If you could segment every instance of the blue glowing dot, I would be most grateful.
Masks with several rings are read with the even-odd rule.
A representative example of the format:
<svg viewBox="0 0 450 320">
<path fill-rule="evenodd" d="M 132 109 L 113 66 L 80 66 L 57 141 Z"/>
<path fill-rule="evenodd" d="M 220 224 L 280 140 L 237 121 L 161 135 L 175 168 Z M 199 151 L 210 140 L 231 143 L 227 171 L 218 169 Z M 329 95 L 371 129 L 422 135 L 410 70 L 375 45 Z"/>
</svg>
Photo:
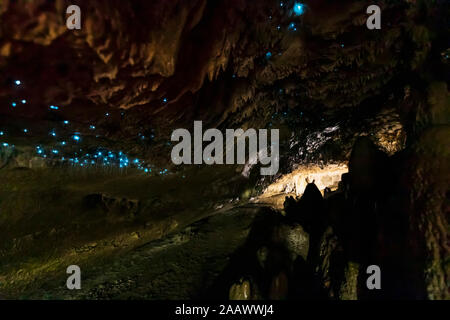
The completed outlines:
<svg viewBox="0 0 450 320">
<path fill-rule="evenodd" d="M 52 153 L 57 154 L 59 153 L 59 151 L 55 149 L 54 150 L 53 148 Z"/>
<path fill-rule="evenodd" d="M 102 152 L 98 152 L 98 156 L 102 156 Z"/>
<path fill-rule="evenodd" d="M 62 122 L 65 124 L 69 124 L 69 122 L 70 121 L 66 120 Z"/>
<path fill-rule="evenodd" d="M 0 131 L 0 136 L 3 136 L 4 134 L 4 132 L 2 131 Z"/>
<path fill-rule="evenodd" d="M 280 7 L 283 7 L 284 5 L 284 3 L 282 2 L 280 2 Z"/>
<path fill-rule="evenodd" d="M 80 141 L 81 137 L 80 139 L 80 136 L 76 135 L 73 135 L 73 140 L 78 141 Z"/>
<path fill-rule="evenodd" d="M 281 26 L 279 24 L 277 27 L 277 30 L 280 30 L 281 28 Z"/>
<path fill-rule="evenodd" d="M 163 98 L 163 102 L 166 103 L 168 102 L 167 98 Z"/>
<path fill-rule="evenodd" d="M 11 103 L 12 107 L 16 107 L 17 104 L 14 102 Z"/>
<path fill-rule="evenodd" d="M 60 108 L 57 106 L 53 105 L 52 104 L 49 108 L 53 110 L 57 110 Z"/>
<path fill-rule="evenodd" d="M 56 133 L 53 131 L 49 133 L 51 134 L 50 135 L 54 137 L 56 137 Z"/>
<path fill-rule="evenodd" d="M 304 8 L 305 8 L 304 4 L 299 3 L 295 3 L 293 9 L 295 14 L 298 15 L 302 15 L 304 12 Z"/>
<path fill-rule="evenodd" d="M 22 102 L 20 103 L 25 104 L 26 102 L 26 100 L 24 99 L 20 101 Z"/>
<path fill-rule="evenodd" d="M 4 143 L 2 144 L 4 147 L 8 147 L 10 145 L 8 143 Z"/>
<path fill-rule="evenodd" d="M 272 53 L 271 52 L 267 52 L 266 55 L 266 59 L 270 59 L 272 57 Z"/>
<path fill-rule="evenodd" d="M 341 44 L 341 47 L 344 48 L 344 44 Z"/>
<path fill-rule="evenodd" d="M 109 116 L 111 114 L 107 113 L 106 112 L 105 116 Z"/>
<path fill-rule="evenodd" d="M 289 29 L 295 31 L 297 30 L 296 25 L 294 22 L 291 22 L 289 25 Z"/>
<path fill-rule="evenodd" d="M 61 145 L 66 145 L 66 143 L 67 142 L 63 141 L 62 140 Z"/>
<path fill-rule="evenodd" d="M 16 85 L 20 85 L 21 83 L 21 81 L 20 80 L 16 80 L 15 83 Z"/>
<path fill-rule="evenodd" d="M 26 133 L 28 132 L 28 129 L 24 129 L 23 132 Z"/>
<path fill-rule="evenodd" d="M 95 130 L 96 127 L 94 125 L 90 125 L 90 129 L 93 130 Z"/>
</svg>

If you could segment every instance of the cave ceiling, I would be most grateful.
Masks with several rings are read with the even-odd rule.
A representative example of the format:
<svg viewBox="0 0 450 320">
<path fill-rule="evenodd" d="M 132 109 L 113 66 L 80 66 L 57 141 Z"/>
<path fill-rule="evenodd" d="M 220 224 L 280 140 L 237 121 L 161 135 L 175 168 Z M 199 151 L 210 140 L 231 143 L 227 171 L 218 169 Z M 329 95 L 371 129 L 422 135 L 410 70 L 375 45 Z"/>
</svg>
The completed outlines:
<svg viewBox="0 0 450 320">
<path fill-rule="evenodd" d="M 383 18 L 387 21 L 382 30 L 367 30 L 366 25 L 368 1 L 305 1 L 301 15 L 292 10 L 293 1 L 211 1 L 203 0 L 181 1 L 72 1 L 82 8 L 82 29 L 70 31 L 65 25 L 67 1 L 2 1 L 0 8 L 1 27 L 0 32 L 0 98 L 1 126 L 19 138 L 25 134 L 38 142 L 56 130 L 62 135 L 81 134 L 92 145 L 99 138 L 103 144 L 129 142 L 128 149 L 144 151 L 147 146 L 163 146 L 169 140 L 171 130 L 178 127 L 191 127 L 194 120 L 202 120 L 212 127 L 271 127 L 274 118 L 284 117 L 289 119 L 290 127 L 307 129 L 308 133 L 336 125 L 341 119 L 365 110 L 368 114 L 396 106 L 405 96 L 406 79 L 414 82 L 414 74 L 429 62 L 426 58 L 430 52 L 430 35 L 422 23 L 428 18 L 420 11 L 428 2 L 420 5 L 413 1 L 383 1 Z M 445 14 L 429 10 L 437 22 Z M 70 126 L 64 125 L 63 121 L 70 121 Z"/>
</svg>

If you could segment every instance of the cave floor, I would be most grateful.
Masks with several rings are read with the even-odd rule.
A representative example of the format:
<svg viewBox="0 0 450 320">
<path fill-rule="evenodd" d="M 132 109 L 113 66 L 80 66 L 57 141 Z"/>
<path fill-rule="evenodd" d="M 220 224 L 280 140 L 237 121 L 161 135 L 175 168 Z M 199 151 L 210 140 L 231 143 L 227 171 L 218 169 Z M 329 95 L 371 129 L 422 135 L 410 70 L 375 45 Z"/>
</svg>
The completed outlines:
<svg viewBox="0 0 450 320">
<path fill-rule="evenodd" d="M 8 299 L 178 299 L 195 298 L 202 289 L 208 286 L 227 264 L 227 259 L 245 239 L 254 214 L 261 208 L 258 204 L 242 207 L 247 201 L 246 179 L 235 175 L 235 168 L 225 166 L 220 168 L 194 169 L 186 172 L 162 176 L 147 176 L 134 172 L 120 174 L 97 171 L 90 172 L 64 169 L 10 169 L 0 171 L 0 256 L 0 297 Z M 66 268 L 70 265 L 79 265 L 82 273 L 82 289 L 71 291 L 66 288 Z"/>
</svg>

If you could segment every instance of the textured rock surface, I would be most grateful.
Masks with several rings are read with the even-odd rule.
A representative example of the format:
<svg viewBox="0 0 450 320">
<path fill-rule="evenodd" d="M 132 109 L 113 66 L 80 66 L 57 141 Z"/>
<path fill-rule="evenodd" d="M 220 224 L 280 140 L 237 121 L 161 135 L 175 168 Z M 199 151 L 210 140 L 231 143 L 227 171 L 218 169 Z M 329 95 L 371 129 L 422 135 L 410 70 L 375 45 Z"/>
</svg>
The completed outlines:
<svg viewBox="0 0 450 320">
<path fill-rule="evenodd" d="M 51 298 L 231 298 L 271 298 L 371 299 L 376 298 L 449 299 L 449 173 L 450 64 L 448 42 L 449 3 L 444 1 L 402 0 L 381 2 L 383 27 L 379 32 L 366 29 L 366 8 L 372 1 L 306 1 L 305 15 L 296 16 L 290 11 L 294 1 L 286 1 L 283 8 L 278 1 L 217 0 L 168 1 L 6 0 L 0 2 L 0 254 L 0 297 Z M 170 133 L 177 127 L 191 128 L 193 120 L 203 120 L 206 126 L 220 128 L 280 128 L 280 171 L 275 177 L 262 179 L 256 174 L 258 166 L 175 168 L 170 161 Z M 323 199 L 319 191 L 299 201 L 291 197 L 286 203 L 286 218 L 277 211 L 262 208 L 264 202 L 233 210 L 264 190 L 302 195 L 306 186 L 303 168 L 310 166 L 323 170 L 337 164 L 350 168 L 339 183 L 330 170 L 318 187 L 332 188 Z M 87 170 L 67 164 L 63 158 L 97 152 L 100 147 L 122 152 L 151 164 L 152 177 L 126 170 L 94 167 Z M 65 264 L 86 263 L 89 275 L 85 291 L 73 296 L 54 287 L 54 281 L 63 281 Z M 382 293 L 368 292 L 362 278 L 368 264 L 380 264 L 386 284 Z M 65 27 L 65 10 L 70 3 L 82 7 L 82 29 L 71 31 Z M 83 137 L 79 144 L 60 146 L 76 133 Z M 57 153 L 39 157 L 38 145 L 48 151 L 58 146 Z M 49 105 L 58 105 L 59 111 L 49 110 Z M 169 168 L 172 176 L 157 168 Z"/>
</svg>

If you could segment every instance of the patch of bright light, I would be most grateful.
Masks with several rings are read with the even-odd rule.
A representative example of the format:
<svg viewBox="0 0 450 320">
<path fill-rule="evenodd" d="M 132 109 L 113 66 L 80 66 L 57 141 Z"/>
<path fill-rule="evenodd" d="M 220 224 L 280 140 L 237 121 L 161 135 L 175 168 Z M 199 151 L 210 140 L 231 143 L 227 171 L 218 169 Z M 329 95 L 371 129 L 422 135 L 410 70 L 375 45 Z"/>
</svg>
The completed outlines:
<svg viewBox="0 0 450 320">
<path fill-rule="evenodd" d="M 301 3 L 295 3 L 293 9 L 294 13 L 299 16 L 300 15 L 302 15 L 304 13 L 305 5 Z"/>
<path fill-rule="evenodd" d="M 297 28 L 295 23 L 293 22 L 292 21 L 289 25 L 289 28 L 288 29 L 293 31 L 297 31 Z"/>
</svg>

